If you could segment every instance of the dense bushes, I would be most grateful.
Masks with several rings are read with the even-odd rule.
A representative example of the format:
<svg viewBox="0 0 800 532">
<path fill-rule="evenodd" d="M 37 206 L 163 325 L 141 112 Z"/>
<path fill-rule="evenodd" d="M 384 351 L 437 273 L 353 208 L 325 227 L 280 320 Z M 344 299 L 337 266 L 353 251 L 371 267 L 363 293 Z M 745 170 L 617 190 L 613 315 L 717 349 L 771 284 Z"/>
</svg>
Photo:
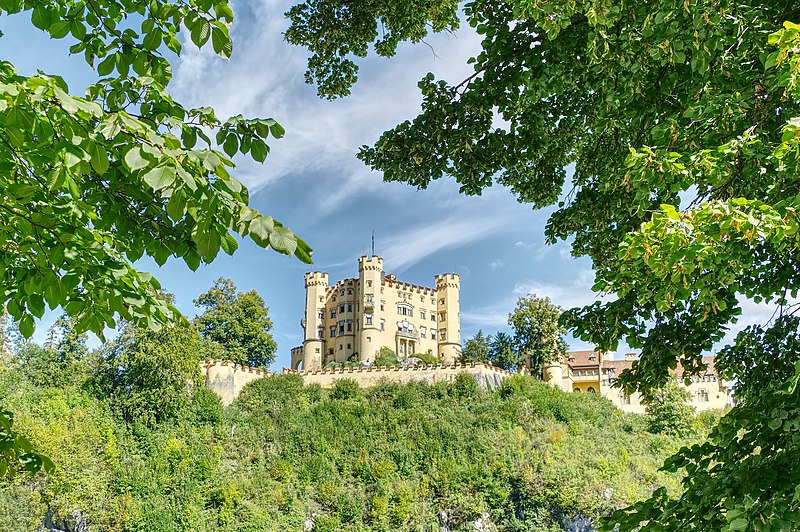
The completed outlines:
<svg viewBox="0 0 800 532">
<path fill-rule="evenodd" d="M 468 529 L 484 514 L 502 530 L 561 530 L 561 517 L 581 515 L 595 517 L 644 496 L 660 484 L 675 489 L 675 480 L 656 471 L 665 457 L 686 441 L 646 433 L 641 416 L 624 414 L 593 394 L 566 394 L 526 377 L 512 376 L 496 393 L 484 392 L 465 374 L 450 384 L 390 384 L 363 390 L 352 381 L 340 380 L 332 390 L 303 386 L 300 375 L 264 378 L 247 385 L 235 403 L 223 411 L 218 399 L 206 389 L 195 389 L 182 415 L 156 424 L 122 419 L 105 402 L 77 384 L 58 389 L 34 384 L 13 370 L 0 375 L 0 393 L 3 403 L 15 406 L 18 427 L 54 459 L 59 469 L 52 475 L 16 479 L 0 488 L 0 530 L 33 530 L 49 514 L 57 525 L 77 509 L 93 530 L 301 530 L 306 519 L 315 522 L 315 530 L 438 530 L 442 522 L 454 530 Z"/>
</svg>

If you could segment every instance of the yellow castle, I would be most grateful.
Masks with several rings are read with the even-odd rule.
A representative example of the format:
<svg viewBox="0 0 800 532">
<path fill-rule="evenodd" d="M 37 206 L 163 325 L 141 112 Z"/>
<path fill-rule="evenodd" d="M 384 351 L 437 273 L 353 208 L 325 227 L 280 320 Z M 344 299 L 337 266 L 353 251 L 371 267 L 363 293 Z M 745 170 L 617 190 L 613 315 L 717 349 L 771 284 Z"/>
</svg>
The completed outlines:
<svg viewBox="0 0 800 532">
<path fill-rule="evenodd" d="M 630 369 L 637 355 L 630 353 L 626 355 L 624 360 L 614 360 L 609 352 L 588 351 L 574 351 L 567 353 L 562 361 L 546 364 L 543 369 L 543 377 L 544 381 L 567 392 L 579 392 L 598 393 L 605 397 L 623 411 L 644 413 L 645 409 L 640 395 L 626 395 L 621 389 L 612 387 L 618 376 L 624 369 Z M 731 391 L 727 383 L 719 378 L 715 369 L 713 356 L 703 356 L 706 370 L 702 375 L 689 376 L 689 385 L 685 383 L 683 369 L 679 366 L 674 376 L 678 384 L 686 389 L 690 395 L 689 404 L 699 411 L 718 409 L 723 409 L 730 404 Z"/>
<path fill-rule="evenodd" d="M 457 362 L 461 351 L 460 324 L 460 276 L 455 273 L 435 275 L 435 287 L 427 287 L 398 280 L 394 275 L 384 273 L 383 258 L 375 256 L 363 256 L 358 259 L 358 277 L 344 279 L 330 285 L 327 272 L 310 272 L 305 275 L 306 302 L 304 318 L 300 321 L 304 331 L 304 344 L 291 350 L 291 369 L 316 370 L 331 362 L 343 362 L 349 360 L 364 362 L 374 361 L 381 347 L 390 347 L 402 360 L 421 353 L 436 356 L 442 364 L 449 365 Z"/>
</svg>

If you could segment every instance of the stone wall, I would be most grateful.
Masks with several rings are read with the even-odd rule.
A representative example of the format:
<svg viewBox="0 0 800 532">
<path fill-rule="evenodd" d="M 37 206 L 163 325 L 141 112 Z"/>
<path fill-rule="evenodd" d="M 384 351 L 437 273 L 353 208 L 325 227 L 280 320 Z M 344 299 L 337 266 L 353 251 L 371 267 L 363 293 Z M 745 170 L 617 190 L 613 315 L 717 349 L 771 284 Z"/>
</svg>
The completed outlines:
<svg viewBox="0 0 800 532">
<path fill-rule="evenodd" d="M 469 364 L 433 365 L 428 366 L 343 368 L 311 371 L 293 371 L 285 368 L 283 373 L 296 373 L 302 376 L 305 384 L 317 384 L 325 388 L 332 387 L 337 380 L 346 379 L 355 380 L 362 387 L 376 386 L 385 382 L 396 383 L 406 383 L 414 381 L 426 382 L 431 384 L 439 382 L 453 382 L 458 373 L 466 373 L 472 376 L 482 389 L 494 390 L 501 385 L 503 379 L 511 375 L 509 371 L 481 363 Z"/>
<path fill-rule="evenodd" d="M 247 383 L 273 374 L 270 371 L 238 365 L 230 361 L 216 360 L 208 360 L 200 363 L 201 371 L 205 378 L 206 387 L 210 389 L 218 395 L 226 406 L 232 403 Z"/>
<path fill-rule="evenodd" d="M 416 381 L 431 383 L 444 382 L 453 382 L 459 373 L 466 373 L 473 377 L 481 388 L 494 391 L 511 372 L 481 363 L 465 364 L 392 367 L 341 368 L 311 371 L 295 371 L 284 367 L 283 374 L 298 374 L 302 376 L 305 384 L 317 384 L 325 388 L 331 388 L 337 380 L 346 379 L 355 380 L 362 387 L 370 387 L 385 383 L 405 383 Z M 205 378 L 206 386 L 221 398 L 224 405 L 230 405 L 247 383 L 274 374 L 268 371 L 237 365 L 230 361 L 216 360 L 201 361 L 201 370 Z"/>
</svg>

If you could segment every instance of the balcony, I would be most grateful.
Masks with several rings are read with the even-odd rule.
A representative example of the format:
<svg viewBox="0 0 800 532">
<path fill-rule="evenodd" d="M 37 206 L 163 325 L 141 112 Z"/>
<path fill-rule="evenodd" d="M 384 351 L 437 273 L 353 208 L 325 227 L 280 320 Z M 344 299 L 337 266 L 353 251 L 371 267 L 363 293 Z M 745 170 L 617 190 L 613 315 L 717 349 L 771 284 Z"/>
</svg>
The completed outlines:
<svg viewBox="0 0 800 532">
<path fill-rule="evenodd" d="M 374 310 L 374 306 L 375 306 L 373 298 L 370 296 L 365 296 L 363 304 L 365 313 L 366 312 L 371 312 Z"/>
<path fill-rule="evenodd" d="M 417 340 L 419 339 L 418 331 L 414 330 L 397 330 L 397 338 L 403 338 Z"/>
</svg>

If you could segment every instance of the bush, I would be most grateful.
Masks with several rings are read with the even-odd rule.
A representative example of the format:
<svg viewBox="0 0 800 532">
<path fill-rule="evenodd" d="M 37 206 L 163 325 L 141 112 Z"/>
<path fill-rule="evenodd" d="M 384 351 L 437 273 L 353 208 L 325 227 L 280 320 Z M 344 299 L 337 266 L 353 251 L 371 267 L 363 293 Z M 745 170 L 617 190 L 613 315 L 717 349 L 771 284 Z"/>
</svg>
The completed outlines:
<svg viewBox="0 0 800 532">
<path fill-rule="evenodd" d="M 361 396 L 361 390 L 359 385 L 355 380 L 349 379 L 341 379 L 336 381 L 330 395 L 331 398 L 335 400 L 345 400 L 355 398 Z"/>
<path fill-rule="evenodd" d="M 479 395 L 482 391 L 474 378 L 469 373 L 463 372 L 459 372 L 456 376 L 451 386 L 450 391 L 452 396 L 460 398 L 473 398 Z"/>
<path fill-rule="evenodd" d="M 192 409 L 195 422 L 203 424 L 217 424 L 222 420 L 223 414 L 223 406 L 220 398 L 212 391 L 204 387 L 198 387 L 195 391 L 192 397 Z"/>
</svg>

